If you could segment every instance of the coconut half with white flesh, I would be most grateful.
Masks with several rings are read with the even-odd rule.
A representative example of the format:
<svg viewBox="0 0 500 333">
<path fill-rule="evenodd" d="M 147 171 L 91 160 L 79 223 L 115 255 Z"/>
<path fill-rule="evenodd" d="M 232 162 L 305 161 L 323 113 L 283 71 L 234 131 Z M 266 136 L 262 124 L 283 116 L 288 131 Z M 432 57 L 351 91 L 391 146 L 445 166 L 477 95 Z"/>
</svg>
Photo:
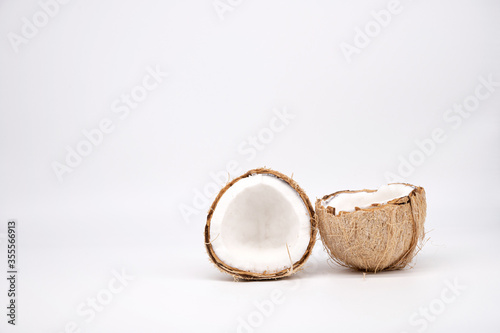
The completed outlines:
<svg viewBox="0 0 500 333">
<path fill-rule="evenodd" d="M 341 265 L 364 271 L 372 271 L 391 270 L 404 268 L 410 263 L 420 248 L 424 237 L 424 225 L 426 214 L 426 198 L 424 189 L 410 184 L 395 183 L 383 186 L 377 190 L 342 191 L 327 195 L 316 201 L 316 213 L 320 235 L 323 242 L 332 259 Z"/>
<path fill-rule="evenodd" d="M 257 280 L 281 278 L 293 274 L 303 266 L 310 254 L 315 243 L 317 231 L 313 208 L 307 196 L 294 180 L 276 171 L 264 168 L 258 168 L 250 171 L 231 181 L 219 192 L 208 213 L 205 231 L 205 244 L 210 259 L 219 269 L 232 275 L 238 279 Z"/>
</svg>

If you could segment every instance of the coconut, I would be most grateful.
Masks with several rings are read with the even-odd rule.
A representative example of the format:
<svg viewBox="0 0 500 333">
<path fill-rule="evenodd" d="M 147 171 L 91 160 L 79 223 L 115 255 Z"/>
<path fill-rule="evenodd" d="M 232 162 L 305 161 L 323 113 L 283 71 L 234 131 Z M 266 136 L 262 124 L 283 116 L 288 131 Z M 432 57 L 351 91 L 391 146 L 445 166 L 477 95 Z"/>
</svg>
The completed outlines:
<svg viewBox="0 0 500 333">
<path fill-rule="evenodd" d="M 316 201 L 316 215 L 321 238 L 329 254 L 334 261 L 341 265 L 364 271 L 375 272 L 383 270 L 392 270 L 404 268 L 410 263 L 422 245 L 424 234 L 424 223 L 426 215 L 426 198 L 424 189 L 410 184 L 395 183 L 383 186 L 377 190 L 341 191 L 328 195 Z"/>
<path fill-rule="evenodd" d="M 291 275 L 302 267 L 311 253 L 316 239 L 317 230 L 313 207 L 304 191 L 290 177 L 270 169 L 260 168 L 251 170 L 229 182 L 218 194 L 208 213 L 205 229 L 205 246 L 210 259 L 221 271 L 231 274 L 237 279 L 255 280 L 274 279 Z"/>
</svg>

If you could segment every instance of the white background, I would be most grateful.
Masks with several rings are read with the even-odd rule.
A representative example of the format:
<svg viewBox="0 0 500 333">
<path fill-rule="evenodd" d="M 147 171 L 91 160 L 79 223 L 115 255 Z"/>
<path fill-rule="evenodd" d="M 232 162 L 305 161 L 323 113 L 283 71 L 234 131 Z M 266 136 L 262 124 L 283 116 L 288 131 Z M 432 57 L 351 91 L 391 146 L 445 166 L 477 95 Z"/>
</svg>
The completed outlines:
<svg viewBox="0 0 500 333">
<path fill-rule="evenodd" d="M 358 30 L 375 21 L 371 12 L 387 8 L 389 1 L 231 1 L 231 9 L 219 14 L 211 1 L 69 1 L 18 46 L 12 43 L 13 34 L 22 37 L 22 27 L 42 10 L 38 1 L 2 0 L 0 8 L 0 268 L 6 272 L 6 228 L 8 219 L 18 219 L 18 315 L 16 327 L 7 324 L 7 280 L 0 279 L 0 332 L 70 332 L 73 324 L 82 332 L 237 332 L 306 332 L 392 332 L 495 331 L 499 326 L 499 285 L 500 87 L 496 87 L 460 124 L 444 119 L 450 107 L 472 100 L 482 77 L 500 83 L 500 2 L 492 0 L 458 1 L 401 0 L 398 14 L 350 58 L 342 53 L 343 42 L 353 45 Z M 426 189 L 428 201 L 427 235 L 430 239 L 418 256 L 413 269 L 366 275 L 329 264 L 320 241 L 304 270 L 288 280 L 236 283 L 210 265 L 203 244 L 203 231 L 207 209 L 214 197 L 212 174 L 224 175 L 227 163 L 238 165 L 231 178 L 253 167 L 268 166 L 294 177 L 312 200 L 338 190 L 374 188 L 388 182 L 387 171 Z M 53 169 L 54 162 L 65 163 L 68 147 L 75 149 L 84 138 L 82 131 L 96 129 L 104 118 L 111 119 L 114 129 L 60 181 Z M 114 112 L 111 104 L 140 85 L 149 68 L 158 68 L 169 75 L 125 118 Z M 276 112 L 285 110 L 294 117 L 251 155 L 248 138 L 266 134 Z M 113 295 L 92 318 L 77 311 L 98 296 Z M 133 277 L 116 295 L 106 290 L 118 271 Z M 447 137 L 424 154 L 415 142 L 428 142 L 436 128 Z M 263 311 L 254 304 L 269 304 L 272 292 L 283 294 L 279 302 Z M 412 156 L 417 165 L 403 175 L 397 169 Z M 450 282 L 465 287 L 454 294 L 447 286 Z M 422 319 L 421 311 L 430 307 L 432 319 Z M 442 294 L 455 297 L 447 304 L 441 300 Z"/>
</svg>

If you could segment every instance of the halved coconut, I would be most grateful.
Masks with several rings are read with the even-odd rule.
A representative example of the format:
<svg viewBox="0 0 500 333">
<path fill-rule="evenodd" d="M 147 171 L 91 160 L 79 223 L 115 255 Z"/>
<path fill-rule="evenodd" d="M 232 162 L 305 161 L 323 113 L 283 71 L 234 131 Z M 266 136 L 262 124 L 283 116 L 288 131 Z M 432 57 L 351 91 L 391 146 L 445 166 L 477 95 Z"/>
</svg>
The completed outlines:
<svg viewBox="0 0 500 333">
<path fill-rule="evenodd" d="M 307 196 L 297 183 L 285 175 L 269 169 L 261 168 L 249 171 L 228 183 L 220 192 L 210 208 L 205 229 L 205 243 L 209 257 L 219 269 L 232 275 L 236 278 L 252 280 L 273 279 L 290 275 L 302 267 L 309 256 L 315 243 L 317 231 L 313 208 Z"/>
<path fill-rule="evenodd" d="M 391 270 L 404 268 L 413 258 L 419 248 L 424 236 L 424 223 L 426 215 L 426 196 L 423 188 L 407 184 L 390 184 L 381 187 L 377 190 L 341 191 L 326 196 L 316 201 L 316 211 L 321 238 L 332 259 L 339 264 L 364 271 L 372 271 Z"/>
</svg>

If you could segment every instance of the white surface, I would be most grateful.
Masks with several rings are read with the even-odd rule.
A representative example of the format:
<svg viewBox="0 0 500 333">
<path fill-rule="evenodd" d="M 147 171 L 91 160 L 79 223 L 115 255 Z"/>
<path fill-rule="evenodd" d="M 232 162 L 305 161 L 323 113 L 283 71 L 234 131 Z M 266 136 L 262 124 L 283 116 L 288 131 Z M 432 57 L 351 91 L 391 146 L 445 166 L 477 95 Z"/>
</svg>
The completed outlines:
<svg viewBox="0 0 500 333">
<path fill-rule="evenodd" d="M 283 292 L 283 300 L 254 332 L 335 332 L 418 332 L 420 325 L 409 325 L 410 317 L 447 292 L 445 281 L 456 279 L 468 287 L 430 323 L 425 332 L 496 332 L 498 327 L 499 274 L 500 87 L 487 81 L 500 82 L 500 2 L 488 0 L 401 1 L 402 10 L 348 62 L 339 45 L 354 42 L 358 30 L 374 23 L 373 12 L 387 9 L 389 1 L 235 1 L 222 21 L 210 1 L 70 1 L 15 54 L 7 36 L 10 32 L 21 33 L 24 17 L 30 19 L 41 9 L 38 0 L 12 1 L 0 1 L 0 277 L 5 270 L 5 229 L 8 218 L 19 220 L 19 326 L 8 326 L 1 310 L 0 332 L 62 332 L 69 321 L 80 323 L 92 315 L 80 305 L 115 283 L 112 271 L 123 269 L 136 277 L 88 322 L 82 324 L 83 332 L 236 332 L 238 321 L 255 315 L 255 301 L 269 300 L 275 287 Z M 328 266 L 319 242 L 305 270 L 289 280 L 238 284 L 211 266 L 203 246 L 203 230 L 209 205 L 230 174 L 233 178 L 251 168 L 264 166 L 292 175 L 312 200 L 342 189 L 372 188 L 395 181 L 387 177 L 402 174 L 406 182 L 425 187 L 428 203 L 427 229 L 431 240 L 419 255 L 414 270 L 368 275 L 364 282 L 361 274 Z M 82 131 L 109 130 L 109 119 L 114 127 L 61 182 L 52 169 L 53 161 L 64 163 L 69 151 L 86 140 Z M 146 98 L 132 108 L 121 99 L 135 91 L 139 98 L 143 81 L 149 88 Z M 6 278 L 0 279 L 0 305 L 6 306 Z M 471 113 L 462 104 L 479 102 Z"/>
<path fill-rule="evenodd" d="M 239 180 L 228 189 L 220 199 L 212 216 L 210 230 L 212 248 L 221 261 L 232 267 L 251 272 L 277 272 L 289 268 L 303 257 L 311 238 L 311 217 L 308 210 L 299 194 L 286 182 L 268 174 L 257 174 Z"/>
<path fill-rule="evenodd" d="M 441 228 L 428 234 L 431 238 L 417 258 L 415 268 L 407 270 L 364 275 L 327 262 L 327 258 L 320 241 L 303 271 L 288 279 L 265 282 L 233 282 L 232 278 L 216 270 L 204 254 L 200 236 L 197 245 L 178 256 L 168 244 L 152 247 L 129 246 L 125 248 L 96 247 L 92 249 L 75 247 L 64 250 L 49 248 L 23 252 L 21 283 L 20 324 L 17 330 L 24 332 L 61 332 L 66 322 L 73 321 L 85 332 L 192 332 L 204 329 L 210 332 L 237 332 L 240 317 L 245 320 L 259 312 L 255 303 L 266 303 L 277 290 L 282 293 L 280 301 L 254 332 L 290 331 L 299 332 L 307 328 L 316 332 L 329 332 L 340 329 L 344 332 L 418 332 L 421 325 L 410 325 L 410 318 L 441 298 L 448 281 L 465 287 L 428 325 L 424 332 L 467 332 L 475 329 L 484 332 L 495 332 L 498 325 L 497 313 L 500 288 L 497 277 L 500 273 L 496 257 L 500 248 L 498 241 L 498 230 L 482 230 L 466 228 Z M 95 318 L 87 323 L 87 316 L 77 315 L 78 306 L 89 298 L 95 298 L 113 277 L 112 271 L 124 268 L 126 273 L 136 277 L 99 312 L 95 311 Z M 433 214 L 430 223 L 446 217 Z M 445 292 L 445 297 L 451 298 L 454 293 Z M 5 332 L 16 332 L 5 327 Z"/>
<path fill-rule="evenodd" d="M 399 198 L 407 196 L 415 188 L 411 186 L 399 184 L 382 185 L 376 192 L 369 192 L 341 193 L 329 198 L 321 203 L 325 207 L 330 206 L 335 208 L 335 215 L 339 215 L 340 211 L 347 212 L 354 212 L 355 207 L 364 208 L 370 207 L 373 204 L 385 204 L 390 201 Z"/>
</svg>

